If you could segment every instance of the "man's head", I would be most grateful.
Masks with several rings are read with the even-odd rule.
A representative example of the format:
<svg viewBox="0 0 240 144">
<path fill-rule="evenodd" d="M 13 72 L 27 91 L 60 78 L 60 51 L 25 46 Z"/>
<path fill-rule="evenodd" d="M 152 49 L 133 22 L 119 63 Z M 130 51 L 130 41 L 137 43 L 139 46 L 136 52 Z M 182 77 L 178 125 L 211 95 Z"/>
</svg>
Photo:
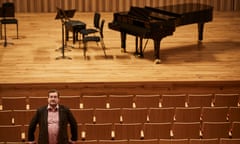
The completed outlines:
<svg viewBox="0 0 240 144">
<path fill-rule="evenodd" d="M 60 95 L 58 91 L 54 89 L 52 91 L 51 89 L 48 93 L 48 104 L 52 107 L 56 107 L 59 102 L 59 97 Z"/>
</svg>

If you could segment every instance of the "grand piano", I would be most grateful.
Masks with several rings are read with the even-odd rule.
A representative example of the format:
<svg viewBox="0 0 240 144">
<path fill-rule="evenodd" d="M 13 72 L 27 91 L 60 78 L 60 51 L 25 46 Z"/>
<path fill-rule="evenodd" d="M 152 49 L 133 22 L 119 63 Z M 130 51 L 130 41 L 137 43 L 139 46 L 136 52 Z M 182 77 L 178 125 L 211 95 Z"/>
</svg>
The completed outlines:
<svg viewBox="0 0 240 144">
<path fill-rule="evenodd" d="M 154 43 L 154 56 L 156 64 L 161 63 L 160 54 L 160 43 L 163 38 L 169 36 L 173 34 L 177 26 L 180 26 L 197 23 L 198 25 L 198 40 L 201 41 L 203 40 L 203 35 L 204 23 L 212 21 L 213 17 L 213 7 L 208 5 L 201 4 L 195 3 L 187 3 L 185 4 L 170 5 L 161 7 L 130 7 L 130 10 L 126 12 L 120 12 L 114 13 L 113 17 L 113 21 L 108 25 L 110 29 L 117 31 L 121 33 L 121 45 L 122 51 L 126 52 L 126 38 L 127 34 L 132 35 L 136 37 L 136 49 L 135 54 L 143 58 L 143 50 L 142 41 L 144 38 L 149 39 L 153 39 Z"/>
</svg>

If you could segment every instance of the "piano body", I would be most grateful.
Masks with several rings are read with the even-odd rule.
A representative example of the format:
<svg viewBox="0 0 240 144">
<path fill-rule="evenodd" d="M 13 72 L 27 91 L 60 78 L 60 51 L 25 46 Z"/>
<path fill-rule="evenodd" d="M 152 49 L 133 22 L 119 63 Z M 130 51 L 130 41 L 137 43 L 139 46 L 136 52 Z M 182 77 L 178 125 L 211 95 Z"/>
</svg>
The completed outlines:
<svg viewBox="0 0 240 144">
<path fill-rule="evenodd" d="M 204 23 L 212 21 L 213 15 L 213 7 L 211 6 L 200 4 L 190 3 L 186 3 L 188 4 L 184 4 L 172 5 L 167 6 L 152 8 L 154 7 L 131 7 L 128 12 L 120 12 L 114 13 L 114 17 L 113 21 L 109 24 L 109 28 L 113 30 L 121 32 L 121 47 L 125 53 L 126 49 L 126 38 L 127 34 L 131 35 L 136 36 L 136 50 L 135 54 L 140 55 L 142 58 L 143 56 L 142 40 L 145 38 L 149 39 L 153 39 L 154 43 L 154 51 L 155 63 L 161 63 L 160 56 L 160 43 L 163 38 L 167 36 L 173 35 L 174 32 L 177 26 L 179 26 L 197 23 L 198 25 L 198 39 L 200 42 L 203 38 Z M 138 43 L 139 45 L 139 51 L 138 48 Z"/>
</svg>

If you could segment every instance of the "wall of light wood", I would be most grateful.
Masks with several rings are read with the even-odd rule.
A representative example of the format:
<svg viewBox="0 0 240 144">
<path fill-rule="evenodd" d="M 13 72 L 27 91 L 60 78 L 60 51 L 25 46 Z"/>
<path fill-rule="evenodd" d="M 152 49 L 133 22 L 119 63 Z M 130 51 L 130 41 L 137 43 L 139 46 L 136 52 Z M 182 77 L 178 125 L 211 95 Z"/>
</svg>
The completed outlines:
<svg viewBox="0 0 240 144">
<path fill-rule="evenodd" d="M 77 9 L 77 11 L 82 12 L 95 12 L 93 11 L 107 12 L 126 11 L 128 10 L 130 6 L 149 6 L 156 7 L 160 6 L 167 5 L 192 2 L 212 5 L 216 11 L 240 11 L 240 0 L 0 0 L 0 4 L 6 2 L 15 2 L 16 12 L 54 12 L 56 11 L 56 7 L 59 7 L 65 9 Z"/>
</svg>

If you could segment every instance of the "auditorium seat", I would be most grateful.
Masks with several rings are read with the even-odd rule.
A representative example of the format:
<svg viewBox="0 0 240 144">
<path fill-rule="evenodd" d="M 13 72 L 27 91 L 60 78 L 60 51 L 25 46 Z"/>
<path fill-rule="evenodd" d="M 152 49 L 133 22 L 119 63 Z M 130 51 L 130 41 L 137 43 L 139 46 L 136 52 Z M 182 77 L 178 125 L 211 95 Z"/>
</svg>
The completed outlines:
<svg viewBox="0 0 240 144">
<path fill-rule="evenodd" d="M 213 106 L 213 100 L 214 98 L 212 94 L 188 94 L 188 107 L 209 107 Z"/>
<path fill-rule="evenodd" d="M 24 142 L 7 142 L 4 144 L 27 144 Z M 0 142 L 0 144 L 1 144 L 1 143 Z"/>
<path fill-rule="evenodd" d="M 80 96 L 60 96 L 60 104 L 62 104 L 69 108 L 71 108 L 75 109 L 80 108 Z"/>
<path fill-rule="evenodd" d="M 79 142 L 86 141 L 94 141 L 92 140 L 87 140 L 85 139 L 86 135 L 84 124 L 80 123 L 77 124 L 78 130 L 78 140 Z M 70 134 L 70 125 L 68 129 L 68 134 Z"/>
<path fill-rule="evenodd" d="M 174 107 L 170 107 L 166 108 L 149 108 L 149 122 L 154 123 L 170 122 L 173 122 L 174 118 L 174 115 L 175 111 Z"/>
<path fill-rule="evenodd" d="M 225 138 L 220 138 L 219 144 L 240 144 L 240 138 L 231 138 L 233 139 Z"/>
<path fill-rule="evenodd" d="M 219 144 L 219 139 L 217 138 L 214 138 L 210 139 L 189 139 L 189 144 Z"/>
<path fill-rule="evenodd" d="M 125 123 L 144 123 L 148 121 L 147 118 L 148 120 L 148 109 L 146 108 L 123 108 L 122 111 L 122 122 Z"/>
<path fill-rule="evenodd" d="M 138 108 L 150 108 L 150 107 L 154 108 L 158 108 L 159 106 L 160 99 L 160 95 L 136 95 L 134 99 L 135 107 Z"/>
<path fill-rule="evenodd" d="M 106 108 L 107 106 L 106 107 L 107 103 L 107 96 L 105 95 L 90 95 L 92 96 L 88 95 L 83 95 L 81 98 L 81 106 L 79 107 L 84 108 Z"/>
<path fill-rule="evenodd" d="M 142 123 L 124 123 L 126 124 L 122 123 L 124 124 L 115 123 L 114 126 L 114 135 L 115 133 L 114 139 L 118 140 L 125 139 L 141 139 L 142 131 L 143 127 Z"/>
<path fill-rule="evenodd" d="M 28 99 L 29 109 L 37 109 L 48 104 L 48 97 L 46 96 L 42 97 L 38 96 L 40 97 L 35 96 L 37 97 L 33 96 L 29 96 Z"/>
<path fill-rule="evenodd" d="M 94 113 L 95 119 L 95 123 L 120 123 L 121 109 L 119 108 L 112 108 L 106 109 L 100 108 L 96 108 Z"/>
<path fill-rule="evenodd" d="M 175 112 L 175 119 L 173 119 L 177 122 L 200 122 L 201 120 L 201 110 L 203 110 L 199 107 L 176 107 Z"/>
<path fill-rule="evenodd" d="M 130 139 L 129 142 L 129 144 L 159 144 L 159 139 Z"/>
<path fill-rule="evenodd" d="M 7 142 L 21 142 L 23 140 L 22 136 L 24 132 L 23 127 L 20 125 L 0 125 L 0 139 L 1 139 L 0 141 Z"/>
<path fill-rule="evenodd" d="M 70 109 L 75 118 L 78 124 L 79 123 L 83 124 L 86 123 L 93 123 L 94 110 L 93 108 L 90 108 L 86 109 Z"/>
<path fill-rule="evenodd" d="M 98 144 L 128 144 L 128 140 L 124 139 L 120 140 L 100 140 L 99 139 Z"/>
<path fill-rule="evenodd" d="M 230 126 L 230 122 L 203 122 L 202 127 L 202 136 L 204 139 L 215 138 L 229 138 Z"/>
<path fill-rule="evenodd" d="M 35 115 L 36 111 L 37 110 L 13 110 L 13 114 L 14 124 L 17 125 L 24 125 L 29 124 L 34 115 Z"/>
<path fill-rule="evenodd" d="M 109 95 L 109 102 L 110 108 L 132 108 L 133 106 L 133 97 L 135 96 L 131 95 Z"/>
<path fill-rule="evenodd" d="M 85 136 L 85 140 L 111 140 L 112 138 L 112 123 L 108 123 L 94 124 L 90 124 L 86 123 L 84 126 L 84 130 L 86 135 Z"/>
<path fill-rule="evenodd" d="M 196 138 L 194 139 L 200 138 L 201 125 L 200 122 L 174 122 L 173 125 L 172 129 L 173 133 L 173 138 L 176 139 L 182 139 L 186 138 L 190 139 L 191 138 Z"/>
<path fill-rule="evenodd" d="M 240 122 L 232 122 L 231 129 L 231 137 L 234 138 L 239 138 L 240 140 Z"/>
<path fill-rule="evenodd" d="M 187 139 L 160 139 L 159 142 L 159 144 L 188 144 L 189 140 Z"/>
<path fill-rule="evenodd" d="M 1 110 L 0 113 L 0 125 L 10 125 L 14 124 L 13 119 L 13 114 L 12 110 Z"/>
<path fill-rule="evenodd" d="M 3 110 L 15 110 L 13 109 L 18 110 L 22 110 L 27 109 L 27 97 L 2 97 L 2 102 Z"/>
<path fill-rule="evenodd" d="M 187 98 L 186 94 L 163 94 L 161 97 L 161 103 L 162 107 L 186 107 L 187 105 Z"/>
<path fill-rule="evenodd" d="M 214 105 L 215 107 L 219 107 L 228 106 L 228 107 L 233 106 L 235 107 L 238 106 L 239 100 L 239 94 L 215 94 L 215 98 Z"/>
<path fill-rule="evenodd" d="M 229 121 L 231 122 L 236 121 L 240 122 L 240 107 L 230 107 L 229 110 Z"/>
<path fill-rule="evenodd" d="M 25 135 L 25 141 L 26 141 L 28 137 L 28 133 L 29 125 L 24 125 L 23 128 Z M 36 142 L 38 140 L 39 134 L 39 125 L 37 125 L 34 135 Z"/>
<path fill-rule="evenodd" d="M 171 133 L 172 123 L 168 122 L 169 123 L 145 123 L 144 126 L 143 130 L 144 132 L 144 139 L 170 139 L 172 134 Z"/>
<path fill-rule="evenodd" d="M 209 122 L 224 122 L 228 121 L 228 114 L 229 108 L 227 107 L 203 107 L 202 110 L 202 121 Z"/>
<path fill-rule="evenodd" d="M 74 143 L 76 144 L 98 144 L 98 141 L 96 140 L 79 140 Z"/>
</svg>

